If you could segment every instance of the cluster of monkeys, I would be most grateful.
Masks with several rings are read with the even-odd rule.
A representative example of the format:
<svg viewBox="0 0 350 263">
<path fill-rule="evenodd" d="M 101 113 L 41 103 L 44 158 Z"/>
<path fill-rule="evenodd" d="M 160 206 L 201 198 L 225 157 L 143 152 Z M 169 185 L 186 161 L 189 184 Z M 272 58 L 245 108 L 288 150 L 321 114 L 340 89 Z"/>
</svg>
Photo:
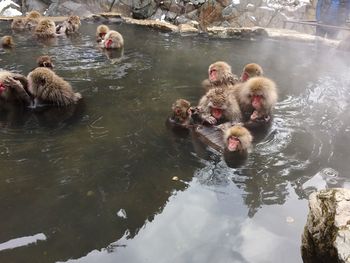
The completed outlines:
<svg viewBox="0 0 350 263">
<path fill-rule="evenodd" d="M 272 111 L 278 99 L 276 84 L 270 79 L 263 76 L 263 70 L 259 64 L 252 63 L 245 66 L 239 79 L 232 73 L 230 65 L 223 61 L 219 61 L 210 65 L 208 71 L 208 78 L 202 82 L 202 86 L 206 90 L 206 94 L 199 100 L 198 106 L 191 106 L 190 102 L 184 99 L 178 99 L 172 106 L 172 116 L 168 119 L 167 123 L 171 123 L 171 127 L 187 129 L 193 130 L 200 125 L 214 126 L 220 129 L 224 134 L 223 139 L 224 153 L 235 154 L 232 156 L 246 156 L 252 146 L 253 137 L 250 133 L 265 129 L 271 123 L 272 117 Z"/>
<path fill-rule="evenodd" d="M 35 108 L 40 105 L 47 105 L 66 106 L 77 103 L 82 97 L 80 93 L 74 92 L 70 84 L 53 71 L 53 64 L 50 56 L 40 56 L 37 60 L 37 67 L 29 73 L 27 77 L 7 71 L 0 71 L 0 100 L 7 103 L 26 106 Z M 14 18 L 10 27 L 15 31 L 30 30 L 38 39 L 51 39 L 63 34 L 69 35 L 77 32 L 81 24 L 79 16 L 70 16 L 64 21 L 56 26 L 55 22 L 49 18 L 43 17 L 36 11 L 31 11 L 24 17 Z M 124 45 L 124 41 L 122 35 L 118 32 L 110 29 L 105 25 L 99 25 L 96 31 L 96 40 L 100 48 L 105 49 L 122 49 Z M 10 48 L 14 47 L 13 37 L 8 35 L 1 38 L 1 44 L 3 48 Z"/>
</svg>

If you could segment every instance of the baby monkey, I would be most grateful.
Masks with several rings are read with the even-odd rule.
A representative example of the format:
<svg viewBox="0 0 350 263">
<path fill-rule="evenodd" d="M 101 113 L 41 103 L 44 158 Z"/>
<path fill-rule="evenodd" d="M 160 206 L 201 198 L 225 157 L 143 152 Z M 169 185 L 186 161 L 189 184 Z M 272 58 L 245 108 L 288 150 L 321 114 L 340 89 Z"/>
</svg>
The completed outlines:
<svg viewBox="0 0 350 263">
<path fill-rule="evenodd" d="M 244 82 L 253 77 L 262 76 L 263 74 L 263 70 L 261 66 L 255 63 L 251 63 L 246 65 L 245 66 L 241 75 L 241 79 L 240 77 L 241 82 Z"/>
<path fill-rule="evenodd" d="M 12 36 L 6 35 L 7 36 L 3 36 L 1 39 L 1 44 L 3 48 L 5 48 L 10 49 L 14 47 L 14 42 Z"/>
</svg>

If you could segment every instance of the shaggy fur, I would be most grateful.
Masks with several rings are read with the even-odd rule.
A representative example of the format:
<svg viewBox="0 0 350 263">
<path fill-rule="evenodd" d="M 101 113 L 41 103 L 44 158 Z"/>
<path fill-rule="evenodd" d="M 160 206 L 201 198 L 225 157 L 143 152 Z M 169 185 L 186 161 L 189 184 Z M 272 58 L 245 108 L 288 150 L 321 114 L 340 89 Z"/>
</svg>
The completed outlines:
<svg viewBox="0 0 350 263">
<path fill-rule="evenodd" d="M 107 49 L 116 48 L 122 48 L 124 45 L 124 40 L 122 36 L 119 32 L 112 30 L 110 30 L 105 36 L 105 37 L 102 42 L 102 46 Z"/>
<path fill-rule="evenodd" d="M 5 35 L 7 36 L 3 36 L 1 39 L 1 44 L 3 48 L 13 48 L 14 46 L 14 42 L 12 36 L 11 36 Z"/>
<path fill-rule="evenodd" d="M 28 76 L 29 90 L 35 99 L 41 101 L 61 106 L 65 106 L 76 103 L 82 97 L 80 93 L 74 93 L 71 85 L 62 78 L 57 75 L 51 70 L 47 68 L 43 67 L 39 67 L 30 72 Z"/>
<path fill-rule="evenodd" d="M 245 151 L 249 152 L 251 150 L 252 146 L 252 142 L 253 138 L 249 131 L 245 128 L 242 126 L 238 125 L 234 125 L 225 131 L 224 136 L 224 144 L 226 148 L 227 146 L 227 140 L 232 136 L 237 138 L 240 142 L 241 143 L 239 149 L 237 150 L 241 152 Z"/>
<path fill-rule="evenodd" d="M 207 79 L 202 82 L 202 86 L 207 90 L 221 86 L 222 87 L 227 86 L 231 86 L 237 83 L 238 81 L 238 77 L 233 74 L 231 70 L 231 66 L 225 62 L 221 61 L 217 61 L 209 66 L 208 71 L 208 77 L 213 69 L 217 71 L 217 80 L 215 81 L 211 81 L 210 78 Z"/>
<path fill-rule="evenodd" d="M 46 18 L 42 18 L 44 19 L 41 19 L 35 29 L 35 35 L 41 38 L 51 38 L 56 36 L 56 31 L 55 22 L 50 19 Z"/>
</svg>

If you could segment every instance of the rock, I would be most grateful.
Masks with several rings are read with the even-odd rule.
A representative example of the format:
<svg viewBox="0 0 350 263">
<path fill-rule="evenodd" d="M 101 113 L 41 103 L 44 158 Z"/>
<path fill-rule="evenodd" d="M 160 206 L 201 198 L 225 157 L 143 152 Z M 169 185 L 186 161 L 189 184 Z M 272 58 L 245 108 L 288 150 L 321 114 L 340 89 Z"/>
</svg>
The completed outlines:
<svg viewBox="0 0 350 263">
<path fill-rule="evenodd" d="M 222 21 L 222 13 L 223 7 L 217 1 L 213 0 L 209 0 L 198 9 L 199 13 L 199 23 L 205 27 L 212 24 L 213 23 Z"/>
<path fill-rule="evenodd" d="M 328 189 L 313 193 L 309 196 L 309 212 L 302 239 L 302 256 L 304 263 L 324 263 L 328 262 L 337 263 L 350 263 L 350 189 L 345 189 L 337 188 L 335 189 Z"/>
<path fill-rule="evenodd" d="M 232 0 L 217 0 L 218 4 L 219 3 L 224 7 L 225 7 L 229 6 L 232 2 Z"/>
<path fill-rule="evenodd" d="M 180 25 L 179 26 L 179 31 L 181 35 L 194 35 L 199 33 L 199 30 L 191 25 L 192 24 L 182 24 Z"/>
<path fill-rule="evenodd" d="M 186 14 L 186 17 L 192 20 L 193 20 L 197 21 L 198 19 L 198 11 L 197 9 L 193 11 Z"/>
<path fill-rule="evenodd" d="M 155 1 L 151 0 L 134 0 L 133 3 L 132 10 L 132 14 L 133 18 L 140 19 L 145 19 L 150 17 L 155 13 L 157 9 L 157 5 Z"/>
<path fill-rule="evenodd" d="M 166 14 L 166 18 L 165 19 L 170 22 L 174 22 L 177 16 L 177 14 L 173 12 L 168 11 Z"/>
<path fill-rule="evenodd" d="M 241 27 L 253 27 L 259 25 L 260 25 L 258 20 L 256 18 L 253 13 L 249 12 L 245 12 L 245 13 L 238 17 L 237 22 Z"/>
<path fill-rule="evenodd" d="M 49 3 L 46 3 L 42 1 L 38 0 L 31 0 L 29 1 L 25 1 L 25 5 L 23 7 L 22 5 L 22 10 L 26 12 L 28 11 L 35 10 L 41 13 L 44 13 L 45 10 L 48 9 L 49 5 Z"/>
<path fill-rule="evenodd" d="M 162 10 L 161 8 L 158 8 L 155 13 L 156 14 L 153 14 L 150 18 L 150 19 L 155 20 L 161 21 L 164 20 L 165 16 L 167 12 L 166 10 Z"/>
<path fill-rule="evenodd" d="M 205 0 L 190 0 L 190 1 L 194 6 L 198 6 L 203 4 L 207 1 Z"/>
<path fill-rule="evenodd" d="M 186 14 L 191 12 L 196 9 L 194 5 L 190 2 L 191 3 L 186 3 L 185 8 L 185 12 Z"/>
<path fill-rule="evenodd" d="M 175 20 L 175 24 L 177 25 L 189 23 L 191 20 L 184 15 L 180 15 L 182 16 L 178 16 Z"/>
<path fill-rule="evenodd" d="M 254 4 L 249 4 L 246 6 L 246 10 L 250 12 L 254 12 L 256 8 Z"/>
<path fill-rule="evenodd" d="M 207 28 L 207 33 L 211 36 L 213 36 L 221 38 L 241 38 L 245 39 L 266 37 L 268 36 L 267 33 L 264 28 L 256 27 L 241 27 L 237 28 L 231 27 L 211 27 Z"/>
<path fill-rule="evenodd" d="M 238 17 L 240 14 L 236 8 L 231 5 L 226 7 L 225 7 L 222 12 L 222 17 L 227 20 L 228 20 Z"/>
<path fill-rule="evenodd" d="M 169 9 L 169 11 L 178 14 L 176 15 L 180 15 L 184 13 L 185 11 L 185 7 L 178 4 L 172 4 Z"/>
<path fill-rule="evenodd" d="M 167 22 L 162 21 L 148 20 L 141 20 L 125 17 L 124 19 L 126 23 L 131 24 L 149 27 L 152 28 L 158 29 L 165 32 L 178 32 L 178 27 L 174 25 Z"/>
</svg>

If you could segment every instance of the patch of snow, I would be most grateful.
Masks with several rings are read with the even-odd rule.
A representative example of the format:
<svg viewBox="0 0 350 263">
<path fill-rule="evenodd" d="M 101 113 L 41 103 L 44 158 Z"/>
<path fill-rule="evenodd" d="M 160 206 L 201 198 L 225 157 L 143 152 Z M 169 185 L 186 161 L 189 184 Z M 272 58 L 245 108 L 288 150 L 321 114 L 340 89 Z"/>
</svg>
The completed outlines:
<svg viewBox="0 0 350 263">
<path fill-rule="evenodd" d="M 10 0 L 0 0 L 0 13 L 5 16 L 18 16 L 23 14 L 18 10 L 13 7 L 17 7 L 19 8 L 20 6 L 14 2 Z"/>
<path fill-rule="evenodd" d="M 21 12 L 16 9 L 15 9 L 11 7 L 9 8 L 8 8 L 3 12 L 3 16 L 11 17 L 16 16 L 21 16 L 22 14 Z"/>
</svg>

